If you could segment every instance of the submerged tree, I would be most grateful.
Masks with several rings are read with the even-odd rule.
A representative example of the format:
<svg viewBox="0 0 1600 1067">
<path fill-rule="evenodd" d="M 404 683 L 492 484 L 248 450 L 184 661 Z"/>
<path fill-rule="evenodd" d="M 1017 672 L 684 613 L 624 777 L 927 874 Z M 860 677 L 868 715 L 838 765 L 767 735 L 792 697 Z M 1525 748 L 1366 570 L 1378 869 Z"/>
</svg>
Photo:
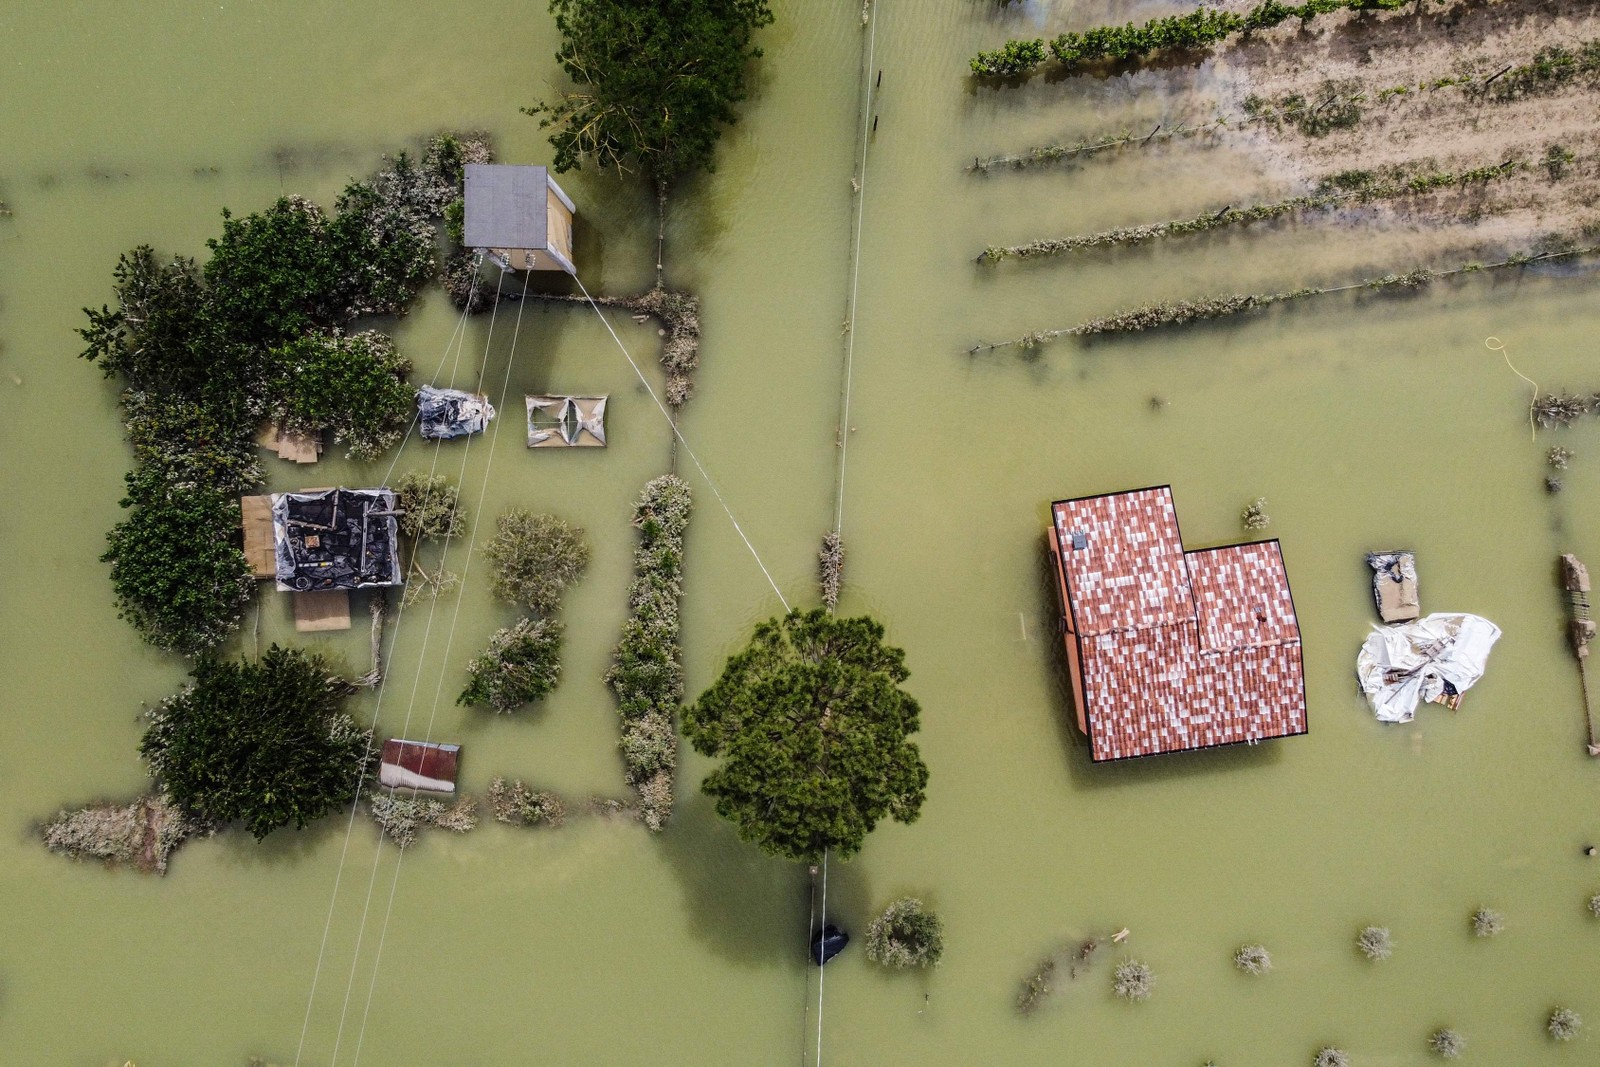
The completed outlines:
<svg viewBox="0 0 1600 1067">
<path fill-rule="evenodd" d="M 749 645 L 729 660 L 720 679 L 684 712 L 684 730 L 699 752 L 725 759 L 703 782 L 702 790 L 715 799 L 718 813 L 736 823 L 740 836 L 774 855 L 815 863 L 829 850 L 845 858 L 855 854 L 878 821 L 886 816 L 907 824 L 917 819 L 929 774 L 910 735 L 919 727 L 919 706 L 900 686 L 908 678 L 903 651 L 883 643 L 884 628 L 869 617 L 838 619 L 816 609 L 759 624 Z"/>
<path fill-rule="evenodd" d="M 1564 1007 L 1554 1008 L 1548 1017 L 1546 1027 L 1550 1036 L 1557 1041 L 1569 1041 L 1575 1037 L 1582 1026 L 1581 1016 L 1574 1010 Z"/>
<path fill-rule="evenodd" d="M 226 493 L 167 485 L 158 468 L 146 465 L 127 476 L 129 491 L 123 502 L 130 513 L 107 534 L 108 548 L 100 559 L 111 564 L 111 575 L 119 616 L 130 622 L 147 641 L 163 650 L 191 656 L 216 647 L 232 632 L 255 589 L 246 558 L 232 540 L 241 520 L 238 499 Z"/>
<path fill-rule="evenodd" d="M 524 618 L 511 627 L 499 630 L 491 638 L 487 649 L 468 665 L 469 683 L 456 702 L 463 706 L 484 705 L 498 712 L 508 712 L 547 695 L 558 683 L 560 675 L 559 648 L 563 628 L 560 622 L 553 620 L 535 620 Z"/>
<path fill-rule="evenodd" d="M 756 30 L 773 22 L 768 0 L 550 0 L 564 42 L 556 57 L 576 87 L 551 102 L 542 101 L 524 110 L 541 118 L 541 128 L 550 128 L 556 170 L 577 169 L 586 158 L 601 167 L 625 170 L 638 164 L 658 185 L 700 169 L 712 169 L 715 146 L 723 127 L 737 121 L 735 105 L 745 99 L 749 62 L 763 54 L 752 42 Z"/>
<path fill-rule="evenodd" d="M 1458 1032 L 1449 1028 L 1441 1028 L 1430 1035 L 1429 1042 L 1430 1051 L 1442 1058 L 1451 1059 L 1459 1057 L 1465 1046 L 1464 1040 Z"/>
<path fill-rule="evenodd" d="M 1367 926 L 1360 931 L 1357 938 L 1357 947 L 1369 960 L 1376 961 L 1387 960 L 1392 955 L 1393 943 L 1390 932 L 1387 928 L 1375 926 Z"/>
<path fill-rule="evenodd" d="M 1118 963 L 1113 972 L 1113 988 L 1116 995 L 1121 998 L 1136 1001 L 1142 1001 L 1149 998 L 1153 989 L 1155 977 L 1148 964 L 1140 960 L 1128 959 Z"/>
<path fill-rule="evenodd" d="M 582 530 L 552 515 L 531 513 L 521 508 L 512 508 L 499 517 L 494 537 L 485 546 L 485 554 L 493 568 L 492 589 L 497 597 L 543 614 L 556 610 L 567 587 L 579 579 L 590 561 L 590 550 Z"/>
<path fill-rule="evenodd" d="M 892 968 L 907 968 L 937 964 L 943 952 L 943 922 L 920 900 L 909 896 L 894 901 L 869 924 L 866 937 L 866 953 L 869 960 Z"/>
<path fill-rule="evenodd" d="M 239 821 L 258 839 L 289 823 L 300 828 L 352 799 L 371 765 L 370 736 L 340 709 L 347 689 L 319 656 L 274 645 L 257 662 L 204 659 L 196 665 L 190 685 L 155 708 L 139 750 L 174 802 L 195 818 L 218 825 Z"/>
<path fill-rule="evenodd" d="M 347 442 L 351 458 L 372 461 L 399 441 L 406 430 L 412 409 L 414 390 L 406 381 L 411 365 L 388 336 L 371 330 L 345 337 L 337 332 L 310 334 L 273 351 L 269 385 L 275 398 L 274 413 L 284 428 L 304 433 L 330 429 L 335 442 Z"/>
<path fill-rule="evenodd" d="M 1488 908 L 1480 908 L 1471 915 L 1471 925 L 1475 936 L 1481 938 L 1493 937 L 1501 932 L 1504 927 L 1504 916 L 1496 910 Z"/>
</svg>

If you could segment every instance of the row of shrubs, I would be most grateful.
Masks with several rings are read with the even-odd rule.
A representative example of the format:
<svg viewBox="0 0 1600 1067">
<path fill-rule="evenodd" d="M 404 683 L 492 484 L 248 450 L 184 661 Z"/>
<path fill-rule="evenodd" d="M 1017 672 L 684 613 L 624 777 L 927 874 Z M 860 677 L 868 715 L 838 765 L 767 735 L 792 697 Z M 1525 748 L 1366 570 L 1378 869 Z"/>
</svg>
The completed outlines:
<svg viewBox="0 0 1600 1067">
<path fill-rule="evenodd" d="M 980 52 L 969 61 L 972 72 L 980 77 L 1011 78 L 1030 74 L 1051 55 L 1069 72 L 1090 61 L 1133 61 L 1160 50 L 1198 49 L 1250 31 L 1273 28 L 1293 17 L 1308 21 L 1319 16 L 1344 11 L 1395 11 L 1409 4 L 1414 0 L 1308 0 L 1300 4 L 1286 4 L 1273 0 L 1265 0 L 1243 14 L 1203 7 L 1188 14 L 1148 20 L 1144 25 L 1102 26 L 1082 32 L 1065 32 L 1047 43 L 1044 39 L 1013 40 L 996 50 Z"/>
<path fill-rule="evenodd" d="M 532 513 L 515 507 L 499 517 L 496 532 L 484 549 L 492 570 L 491 589 L 495 596 L 534 613 L 493 634 L 485 650 L 468 664 L 469 682 L 457 701 L 462 706 L 487 706 L 497 712 L 508 712 L 542 698 L 555 688 L 560 678 L 559 652 L 564 626 L 555 616 L 567 589 L 583 576 L 592 555 L 583 530 L 553 515 Z"/>
<path fill-rule="evenodd" d="M 687 483 L 669 473 L 647 483 L 635 508 L 633 523 L 641 537 L 634 556 L 635 576 L 628 593 L 629 614 L 605 680 L 616 695 L 623 723 L 620 744 L 628 784 L 638 793 L 640 818 L 651 831 L 662 831 L 671 813 L 678 742 L 673 718 L 683 699 L 684 683 L 679 644 L 679 604 L 682 593 L 683 543 L 693 502 Z"/>
<path fill-rule="evenodd" d="M 1521 159 L 1462 171 L 1430 171 L 1409 175 L 1402 173 L 1379 174 L 1371 171 L 1344 171 L 1325 180 L 1314 193 L 1235 209 L 1231 207 L 1186 218 L 1057 238 L 1043 239 L 1012 246 L 989 246 L 978 256 L 978 262 L 993 263 L 1006 259 L 1056 255 L 1093 248 L 1137 244 L 1166 238 L 1188 236 L 1226 227 L 1241 226 L 1348 204 L 1374 203 L 1446 189 L 1485 184 L 1512 175 L 1526 164 Z"/>
<path fill-rule="evenodd" d="M 121 256 L 112 276 L 117 306 L 86 310 L 83 356 L 126 383 L 122 413 L 137 465 L 127 478 L 126 517 L 109 533 L 107 553 L 119 613 L 158 648 L 192 656 L 215 647 L 234 630 L 254 587 L 238 541 L 238 494 L 263 480 L 253 443 L 259 425 L 269 418 L 294 431 L 328 430 L 356 459 L 373 459 L 402 436 L 410 414 L 409 364 L 384 334 L 342 331 L 360 315 L 403 314 L 419 288 L 435 273 L 435 220 L 461 191 L 461 140 L 445 135 L 432 140 L 420 165 L 402 155 L 371 180 L 347 185 L 332 216 L 302 197 L 283 197 L 265 211 L 239 218 L 228 214 L 203 266 L 182 256 L 164 262 L 146 245 Z"/>
</svg>

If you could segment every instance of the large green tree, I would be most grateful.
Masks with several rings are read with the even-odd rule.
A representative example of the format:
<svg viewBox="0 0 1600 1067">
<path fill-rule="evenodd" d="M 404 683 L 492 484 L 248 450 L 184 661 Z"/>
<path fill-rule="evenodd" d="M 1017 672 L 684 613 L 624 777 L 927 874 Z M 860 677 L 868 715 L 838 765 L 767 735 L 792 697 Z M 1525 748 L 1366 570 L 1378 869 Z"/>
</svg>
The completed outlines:
<svg viewBox="0 0 1600 1067">
<path fill-rule="evenodd" d="M 734 822 L 740 835 L 771 854 L 813 863 L 827 850 L 846 858 L 859 850 L 866 836 L 885 815 L 907 824 L 918 817 L 929 773 L 909 735 L 918 729 L 919 706 L 900 686 L 908 677 L 902 650 L 883 644 L 884 628 L 871 618 L 838 618 L 819 610 L 792 613 L 759 625 L 749 645 L 729 660 L 720 679 L 684 712 L 684 731 L 700 753 L 725 759 L 702 783 L 720 814 Z"/>
<path fill-rule="evenodd" d="M 257 662 L 202 659 L 196 666 L 191 684 L 156 708 L 139 750 L 172 799 L 188 813 L 212 825 L 239 821 L 258 839 L 289 823 L 300 828 L 353 799 L 362 776 L 371 770 L 370 736 L 340 709 L 347 689 L 319 656 L 274 645 Z"/>
<path fill-rule="evenodd" d="M 551 130 L 557 171 L 578 168 L 584 160 L 625 171 L 637 165 L 660 184 L 701 169 L 712 169 L 715 146 L 723 127 L 737 121 L 735 105 L 745 99 L 748 63 L 762 54 L 752 43 L 756 30 L 774 21 L 767 0 L 550 0 L 564 42 L 556 57 L 576 86 L 552 102 L 542 101 L 527 110 Z"/>
</svg>

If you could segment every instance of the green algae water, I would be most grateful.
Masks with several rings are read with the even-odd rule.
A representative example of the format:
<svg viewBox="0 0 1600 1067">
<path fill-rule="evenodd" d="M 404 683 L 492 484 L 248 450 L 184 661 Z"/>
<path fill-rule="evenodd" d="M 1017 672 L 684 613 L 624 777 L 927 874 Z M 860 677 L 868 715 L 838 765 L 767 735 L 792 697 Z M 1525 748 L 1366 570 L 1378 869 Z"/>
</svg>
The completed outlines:
<svg viewBox="0 0 1600 1067">
<path fill-rule="evenodd" d="M 707 763 L 687 754 L 668 832 L 588 818 L 548 832 L 486 824 L 463 838 L 430 834 L 404 856 L 343 816 L 257 844 L 237 832 L 185 845 L 162 880 L 48 855 L 35 828 L 59 808 L 140 790 L 140 712 L 181 684 L 184 665 L 145 646 L 115 614 L 101 553 L 129 461 L 110 384 L 76 357 L 81 306 L 106 302 L 116 254 L 138 243 L 200 256 L 224 206 L 250 212 L 291 191 L 325 202 L 394 149 L 444 126 L 490 129 L 506 162 L 546 159 L 537 123 L 516 113 L 555 82 L 554 29 L 540 6 L 70 3 L 8 7 L 0 200 L 0 443 L 0 796 L 0 1062 L 31 1065 L 307 1063 L 816 1063 L 844 1064 L 1070 1063 L 1279 1067 L 1338 1044 L 1359 1064 L 1426 1064 L 1428 1033 L 1453 1025 L 1477 1063 L 1590 1063 L 1600 1020 L 1600 927 L 1583 906 L 1600 889 L 1598 763 L 1585 758 L 1577 671 L 1565 647 L 1556 553 L 1600 560 L 1600 423 L 1529 438 L 1528 388 L 1483 341 L 1498 336 L 1518 368 L 1543 386 L 1595 391 L 1593 275 L 1509 271 L 1396 299 L 1344 295 L 1205 328 L 972 359 L 965 348 L 1163 298 L 1296 286 L 1413 267 L 1434 247 L 1426 234 L 1305 224 L 1044 264 L 973 265 L 982 246 L 1189 214 L 1263 186 L 1247 144 L 1123 154 L 1075 168 L 970 176 L 973 156 L 1155 121 L 1227 73 L 1224 65 L 981 91 L 964 78 L 966 56 L 1029 27 L 1098 22 L 1107 6 L 880 0 L 868 26 L 855 3 L 781 2 L 743 121 L 724 138 L 717 172 L 674 197 L 666 275 L 704 298 L 702 365 L 682 429 L 790 602 L 815 604 L 815 552 L 834 517 L 864 47 L 876 88 L 863 189 L 843 503 L 847 612 L 871 611 L 907 651 L 932 782 L 918 823 L 881 826 L 855 861 L 829 866 L 827 915 L 856 934 L 893 896 L 921 895 L 947 922 L 945 962 L 924 974 L 884 974 L 853 946 L 827 968 L 819 1028 L 817 972 L 803 960 L 813 897 L 806 873 L 740 844 L 695 790 Z M 434 290 L 394 330 L 422 380 L 511 384 L 501 434 L 434 450 L 412 440 L 398 464 L 460 477 L 480 536 L 507 505 L 554 511 L 588 530 L 596 558 L 568 602 L 564 681 L 545 705 L 500 718 L 452 705 L 468 658 L 513 614 L 487 597 L 482 560 L 453 549 L 466 592 L 408 609 L 394 625 L 386 695 L 351 702 L 381 733 L 460 741 L 467 793 L 504 774 L 572 795 L 623 795 L 614 704 L 600 679 L 624 616 L 634 498 L 672 460 L 668 427 L 592 312 L 508 303 L 465 327 Z M 1170 482 L 1190 548 L 1241 539 L 1239 509 L 1264 495 L 1286 558 L 1305 641 L 1310 736 L 1258 746 L 1094 767 L 1071 721 L 1041 545 L 1050 499 Z M 1406 727 L 1375 723 L 1354 686 L 1354 654 L 1373 616 L 1365 551 L 1414 548 L 1425 610 L 1483 613 L 1506 634 L 1458 713 L 1428 706 Z M 688 539 L 685 658 L 691 694 L 780 602 L 694 467 L 678 457 L 699 501 Z M 578 205 L 577 263 L 591 290 L 636 293 L 652 279 L 654 206 L 640 185 L 586 173 L 561 179 Z M 520 435 L 521 392 L 610 393 L 608 449 L 529 452 Z M 1014 1007 L 1020 980 L 1063 943 L 1125 927 L 1130 938 L 1025 1018 Z M 368 634 L 295 635 L 284 598 L 264 592 L 233 650 L 298 640 L 364 670 Z M 309 471 L 268 459 L 272 489 L 373 482 L 386 470 L 331 455 Z M 1116 1001 L 1109 968 L 1126 950 L 1158 976 L 1148 1003 Z M 621 316 L 616 329 L 655 385 L 655 329 Z M 1561 1004 L 1592 1019 L 1571 1045 L 1552 1044 L 1542 1023 Z M 1369 965 L 1352 940 L 1370 922 L 1393 930 L 1394 958 Z M 1559 442 L 1577 452 L 1559 496 L 1544 492 L 1544 450 Z M 1230 964 L 1243 942 L 1267 944 L 1275 970 L 1249 979 Z M 1479 905 L 1505 913 L 1505 933 L 1478 941 L 1467 921 Z"/>
</svg>

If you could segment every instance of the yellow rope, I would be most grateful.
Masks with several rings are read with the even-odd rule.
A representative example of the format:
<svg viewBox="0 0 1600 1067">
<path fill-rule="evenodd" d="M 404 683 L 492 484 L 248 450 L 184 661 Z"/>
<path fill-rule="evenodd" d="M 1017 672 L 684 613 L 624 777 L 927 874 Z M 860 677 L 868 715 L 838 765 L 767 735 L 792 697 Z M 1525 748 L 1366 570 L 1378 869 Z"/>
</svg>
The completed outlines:
<svg viewBox="0 0 1600 1067">
<path fill-rule="evenodd" d="M 1499 338 L 1491 336 L 1485 339 L 1485 345 L 1489 350 L 1501 353 L 1504 360 L 1509 369 L 1533 388 L 1533 393 L 1529 407 L 1530 439 L 1536 441 L 1537 430 L 1535 416 L 1535 407 L 1539 392 L 1538 384 L 1518 370 L 1511 362 L 1504 344 Z"/>
</svg>

